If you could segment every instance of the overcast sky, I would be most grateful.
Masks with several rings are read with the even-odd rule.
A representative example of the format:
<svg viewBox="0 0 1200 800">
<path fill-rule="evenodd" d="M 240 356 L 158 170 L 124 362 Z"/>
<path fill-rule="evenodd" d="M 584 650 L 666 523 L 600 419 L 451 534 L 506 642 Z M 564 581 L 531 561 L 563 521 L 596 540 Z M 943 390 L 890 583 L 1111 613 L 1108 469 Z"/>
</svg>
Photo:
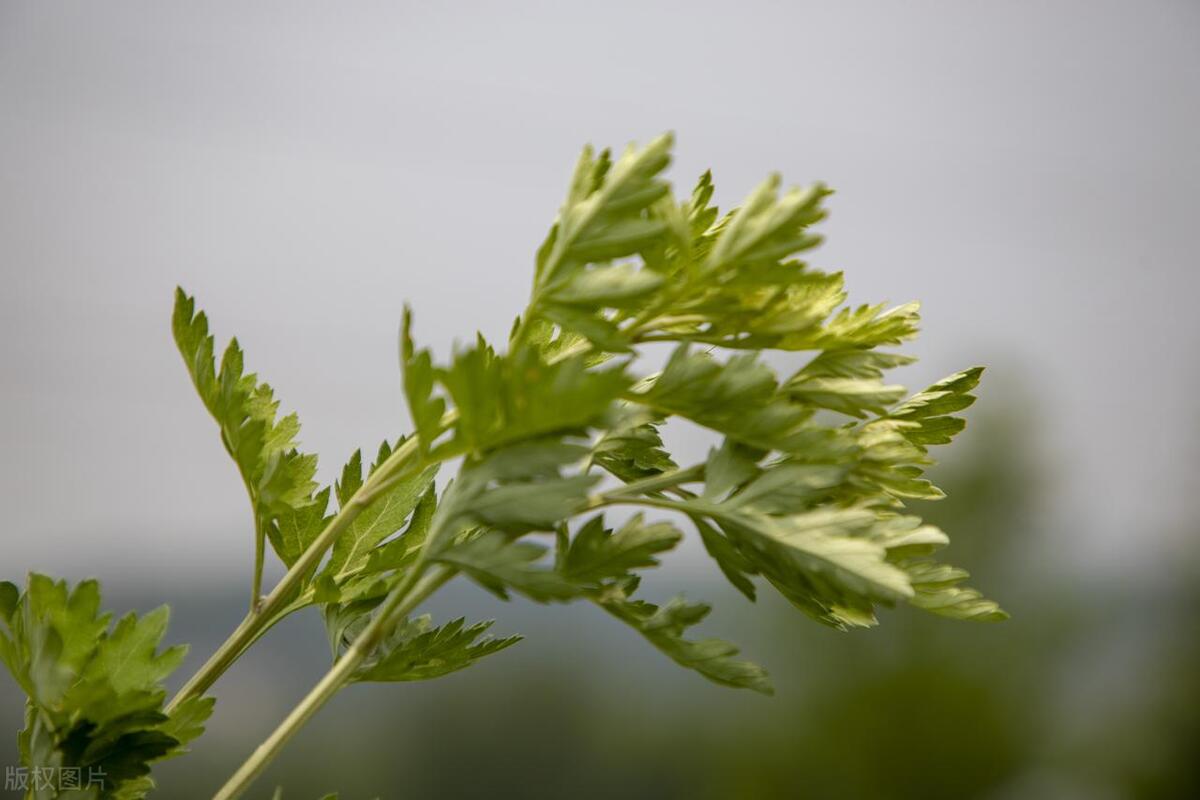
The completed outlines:
<svg viewBox="0 0 1200 800">
<path fill-rule="evenodd" d="M 255 367 L 303 417 L 305 446 L 323 453 L 325 478 L 353 449 L 405 431 L 394 342 L 402 303 L 415 305 L 418 336 L 442 354 L 477 329 L 499 338 L 524 302 L 532 261 L 583 142 L 618 145 L 672 128 L 679 136 L 674 178 L 685 187 L 711 165 L 723 204 L 734 203 L 771 169 L 798 183 L 821 179 L 837 188 L 817 265 L 845 270 L 853 302 L 923 300 L 926 332 L 911 350 L 924 360 L 904 376 L 914 386 L 975 362 L 991 363 L 983 403 L 1031 397 L 1043 453 L 1057 474 L 1047 527 L 1063 531 L 1049 546 L 1065 553 L 1088 541 L 1086 557 L 1111 567 L 1138 560 L 1146 544 L 1185 524 L 1182 499 L 1195 497 L 1199 458 L 1196 262 L 1200 200 L 1200 4 L 1186 0 L 1151 2 L 544 3 L 538 4 L 61 3 L 0 1 L 0 499 L 7 513 L 0 558 L 6 578 L 35 567 L 56 572 L 161 569 L 183 576 L 215 564 L 247 570 L 250 535 L 243 491 L 173 349 L 168 324 L 173 286 L 195 292 L 221 338 L 237 333 Z"/>
</svg>

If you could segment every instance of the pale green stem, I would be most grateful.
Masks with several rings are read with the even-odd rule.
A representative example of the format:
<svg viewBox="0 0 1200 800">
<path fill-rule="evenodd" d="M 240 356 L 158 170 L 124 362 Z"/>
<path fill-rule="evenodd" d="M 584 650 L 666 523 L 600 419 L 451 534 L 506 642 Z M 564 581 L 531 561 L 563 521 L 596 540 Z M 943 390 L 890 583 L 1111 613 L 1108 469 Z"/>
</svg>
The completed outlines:
<svg viewBox="0 0 1200 800">
<path fill-rule="evenodd" d="M 372 621 L 322 679 L 238 770 L 213 800 L 234 800 L 241 796 L 303 725 L 348 682 L 357 669 L 374 651 L 396 622 L 453 576 L 454 569 L 442 567 L 432 575 L 423 575 L 429 554 L 424 551 L 404 579 L 392 590 Z M 660 491 L 703 478 L 705 465 L 698 464 L 629 483 L 605 493 L 593 496 L 579 513 L 602 506 L 631 503 L 678 509 L 678 504 L 637 497 L 640 493 Z"/>
<path fill-rule="evenodd" d="M 286 607 L 300 586 L 315 570 L 326 553 L 357 517 L 378 495 L 379 485 L 407 472 L 402 469 L 419 451 L 418 437 L 414 435 L 402 443 L 339 511 L 282 578 L 269 595 L 253 608 L 228 638 L 176 695 L 165 709 L 168 714 L 188 699 L 204 694 L 260 635 L 277 620 L 276 615 Z M 440 431 L 452 424 L 458 414 L 452 411 L 445 414 L 439 424 Z"/>
<path fill-rule="evenodd" d="M 220 647 L 180 690 L 165 709 L 168 715 L 185 701 L 193 697 L 203 695 L 273 620 L 274 616 L 289 602 L 292 591 L 318 562 L 331 545 L 353 522 L 364 508 L 351 501 L 337 514 L 257 609 L 250 612 Z"/>
<path fill-rule="evenodd" d="M 262 527 L 261 518 L 256 509 L 254 509 L 255 519 L 255 559 L 253 575 L 250 608 L 251 613 L 255 612 L 259 607 L 262 597 L 262 581 L 265 564 L 265 532 Z"/>
<path fill-rule="evenodd" d="M 320 681 L 275 730 L 252 754 L 214 797 L 214 800 L 234 800 L 242 795 L 307 721 L 350 681 L 354 673 L 371 654 L 399 619 L 411 612 L 417 605 L 453 576 L 454 570 L 444 567 L 433 573 L 422 576 L 423 566 L 416 563 L 403 582 L 393 590 L 370 624 Z"/>
</svg>

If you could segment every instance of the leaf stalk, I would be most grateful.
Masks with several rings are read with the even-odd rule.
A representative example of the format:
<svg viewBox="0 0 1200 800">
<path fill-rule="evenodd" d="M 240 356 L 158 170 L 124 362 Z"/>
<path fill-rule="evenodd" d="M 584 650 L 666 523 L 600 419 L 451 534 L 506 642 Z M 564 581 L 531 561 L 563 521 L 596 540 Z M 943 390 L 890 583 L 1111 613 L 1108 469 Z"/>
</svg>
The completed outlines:
<svg viewBox="0 0 1200 800">
<path fill-rule="evenodd" d="M 353 522 L 379 495 L 377 489 L 398 475 L 407 474 L 426 465 L 408 466 L 420 450 L 418 437 L 413 435 L 401 443 L 329 522 L 268 595 L 253 608 L 219 648 L 185 684 L 165 708 L 168 715 L 190 698 L 203 695 L 228 669 L 254 641 L 279 620 L 304 580 L 313 573 L 326 553 Z M 441 431 L 453 424 L 455 414 L 451 411 L 443 417 L 439 424 Z"/>
<path fill-rule="evenodd" d="M 352 679 L 354 673 L 371 654 L 400 618 L 405 616 L 452 577 L 456 571 L 445 566 L 432 573 L 424 574 L 426 564 L 418 563 L 392 592 L 370 624 L 309 693 L 242 765 L 215 796 L 213 800 L 237 800 L 294 736 L 332 697 Z"/>
</svg>

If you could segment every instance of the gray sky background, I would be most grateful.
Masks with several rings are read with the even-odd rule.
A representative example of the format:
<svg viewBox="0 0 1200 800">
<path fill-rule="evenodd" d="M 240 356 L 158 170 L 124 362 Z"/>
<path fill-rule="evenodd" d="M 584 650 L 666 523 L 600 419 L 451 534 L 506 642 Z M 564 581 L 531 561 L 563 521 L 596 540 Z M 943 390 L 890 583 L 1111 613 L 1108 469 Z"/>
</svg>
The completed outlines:
<svg viewBox="0 0 1200 800">
<path fill-rule="evenodd" d="M 477 329 L 500 338 L 525 300 L 532 260 L 583 142 L 619 145 L 673 128 L 679 140 L 674 176 L 683 192 L 710 165 L 726 207 L 774 168 L 794 183 L 823 179 L 838 189 L 818 266 L 845 269 L 853 302 L 923 300 L 926 333 L 910 350 L 924 359 L 903 377 L 914 387 L 974 362 L 990 363 L 982 404 L 1028 397 L 1054 486 L 1046 512 L 1050 552 L 1115 572 L 1154 568 L 1155 556 L 1190 544 L 1200 450 L 1195 259 L 1200 189 L 1200 4 L 1193 2 L 549 3 L 535 4 L 61 3 L 0 1 L 0 499 L 7 513 L 0 564 L 11 579 L 27 569 L 200 578 L 208 568 L 247 571 L 250 539 L 244 495 L 175 353 L 168 329 L 172 287 L 182 283 L 208 311 L 219 339 L 238 334 L 253 366 L 303 418 L 305 447 L 324 454 L 324 478 L 354 449 L 406 430 L 396 363 L 396 330 L 404 301 L 415 305 L 418 337 L 442 354 Z"/>
</svg>

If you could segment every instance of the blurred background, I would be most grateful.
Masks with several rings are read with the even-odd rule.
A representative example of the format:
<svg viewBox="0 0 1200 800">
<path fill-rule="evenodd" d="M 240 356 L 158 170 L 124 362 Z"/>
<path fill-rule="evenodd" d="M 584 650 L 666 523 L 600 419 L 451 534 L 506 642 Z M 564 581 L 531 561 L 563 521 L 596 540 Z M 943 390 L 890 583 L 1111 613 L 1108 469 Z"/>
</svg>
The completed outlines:
<svg viewBox="0 0 1200 800">
<path fill-rule="evenodd" d="M 528 641 L 469 670 L 432 683 L 351 688 L 327 707 L 260 782 L 258 797 L 283 784 L 291 800 L 341 789 L 343 798 L 1200 798 L 1200 495 L 1195 231 L 1200 193 L 1200 5 L 1193 1 L 738 3 L 41 3 L 0 0 L 0 497 L 6 513 L 0 574 L 16 581 L 28 570 L 101 578 L 114 609 L 173 606 L 172 640 L 192 642 L 187 675 L 243 616 L 253 541 L 242 487 L 174 352 L 168 326 L 172 288 L 181 283 L 209 313 L 219 340 L 237 334 L 255 368 L 302 419 L 304 448 L 320 453 L 325 481 L 354 449 L 406 431 L 395 342 L 402 304 L 415 306 L 418 338 L 443 356 L 477 330 L 499 339 L 525 301 L 534 250 L 554 215 L 581 144 L 620 145 L 671 129 L 679 135 L 673 175 L 681 193 L 712 166 L 722 206 L 732 206 L 772 169 L 796 184 L 821 179 L 838 189 L 815 265 L 846 271 L 852 302 L 923 300 L 925 335 L 907 350 L 922 359 L 900 377 L 914 389 L 972 363 L 990 365 L 968 428 L 935 476 L 951 497 L 920 510 L 953 534 L 948 556 L 1014 615 L 1003 625 L 971 626 L 897 610 L 874 632 L 827 632 L 767 594 L 753 607 L 725 585 L 694 541 L 648 582 L 648 599 L 683 591 L 718 607 L 704 632 L 733 639 L 772 670 L 779 695 L 769 699 L 717 687 L 677 668 L 596 609 L 496 603 L 471 586 L 452 587 L 429 606 L 433 614 L 496 617 L 498 633 L 523 632 Z M 158 797 L 207 798 L 328 666 L 319 617 L 302 613 L 276 630 L 220 682 L 217 715 L 192 756 L 163 766 Z M 0 693 L 0 764 L 15 764 L 22 699 L 5 677 Z M 706 446 L 683 431 L 671 433 L 687 449 Z"/>
</svg>

